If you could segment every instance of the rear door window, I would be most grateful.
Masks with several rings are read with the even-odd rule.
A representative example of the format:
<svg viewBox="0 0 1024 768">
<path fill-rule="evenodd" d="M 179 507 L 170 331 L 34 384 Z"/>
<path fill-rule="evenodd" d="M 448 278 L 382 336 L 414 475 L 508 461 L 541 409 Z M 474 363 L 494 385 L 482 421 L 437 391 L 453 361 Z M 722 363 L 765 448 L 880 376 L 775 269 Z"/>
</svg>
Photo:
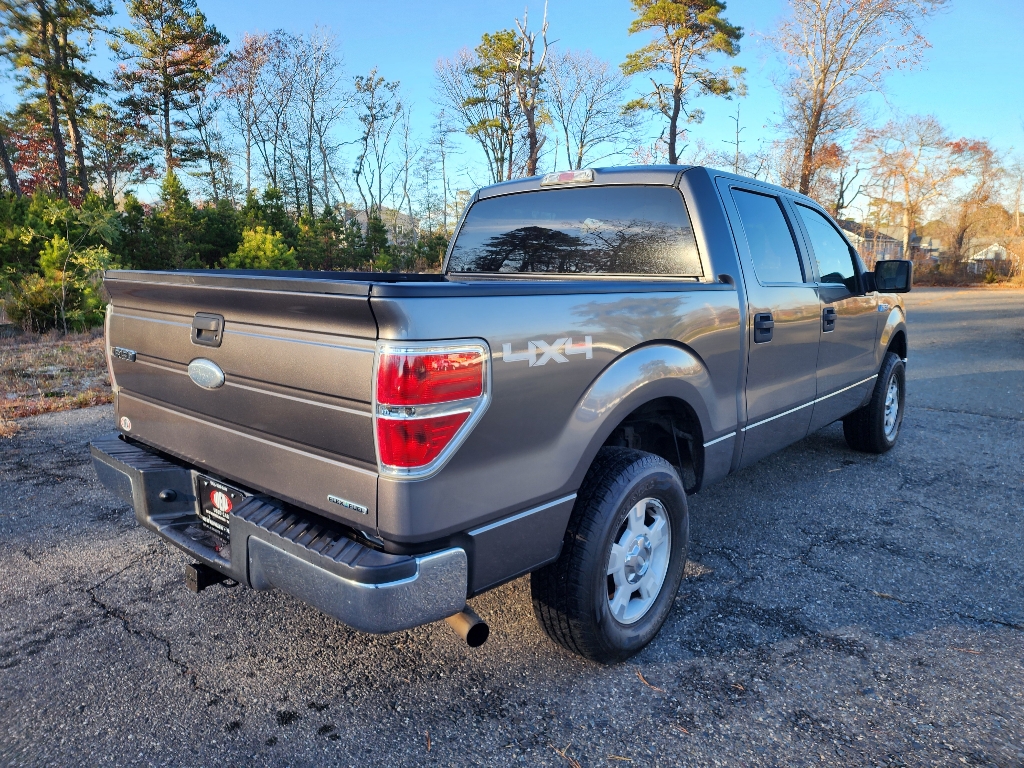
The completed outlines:
<svg viewBox="0 0 1024 768">
<path fill-rule="evenodd" d="M 739 214 L 758 282 L 762 284 L 801 283 L 805 281 L 801 263 L 791 230 L 783 211 L 780 200 L 776 197 L 734 188 L 732 194 Z"/>
<path fill-rule="evenodd" d="M 796 208 L 805 227 L 811 243 L 819 274 L 819 281 L 823 283 L 843 284 L 852 292 L 856 292 L 856 272 L 850 247 L 832 224 L 819 211 L 797 203 Z"/>
<path fill-rule="evenodd" d="M 454 244 L 447 271 L 458 273 L 515 273 L 702 276 L 702 269 L 691 225 L 679 190 L 669 187 L 625 185 L 536 191 L 479 200 L 470 210 Z"/>
</svg>

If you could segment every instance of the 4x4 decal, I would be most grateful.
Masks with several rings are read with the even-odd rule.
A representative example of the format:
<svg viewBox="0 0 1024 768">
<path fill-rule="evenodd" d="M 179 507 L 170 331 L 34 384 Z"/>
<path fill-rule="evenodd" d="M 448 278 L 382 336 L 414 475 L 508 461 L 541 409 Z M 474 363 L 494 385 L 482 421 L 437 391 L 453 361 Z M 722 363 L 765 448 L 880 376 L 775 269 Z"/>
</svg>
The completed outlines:
<svg viewBox="0 0 1024 768">
<path fill-rule="evenodd" d="M 515 362 L 528 361 L 530 367 L 545 365 L 549 360 L 558 363 L 569 363 L 568 355 L 585 355 L 585 359 L 593 359 L 592 336 L 587 335 L 581 344 L 574 344 L 571 336 L 557 339 L 550 345 L 542 340 L 532 340 L 527 343 L 527 352 L 512 353 L 512 343 L 503 343 L 502 348 L 502 357 L 505 362 Z"/>
</svg>

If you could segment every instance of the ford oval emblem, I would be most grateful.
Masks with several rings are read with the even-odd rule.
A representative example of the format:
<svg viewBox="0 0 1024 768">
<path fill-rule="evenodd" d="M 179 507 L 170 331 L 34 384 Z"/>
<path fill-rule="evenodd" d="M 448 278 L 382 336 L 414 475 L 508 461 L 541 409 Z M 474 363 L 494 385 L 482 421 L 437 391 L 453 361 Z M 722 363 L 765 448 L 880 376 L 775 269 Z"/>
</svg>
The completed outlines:
<svg viewBox="0 0 1024 768">
<path fill-rule="evenodd" d="M 222 369 L 215 363 L 207 359 L 200 358 L 191 361 L 188 367 L 188 373 L 193 382 L 199 386 L 206 389 L 215 389 L 221 387 L 225 382 L 225 375 Z"/>
</svg>

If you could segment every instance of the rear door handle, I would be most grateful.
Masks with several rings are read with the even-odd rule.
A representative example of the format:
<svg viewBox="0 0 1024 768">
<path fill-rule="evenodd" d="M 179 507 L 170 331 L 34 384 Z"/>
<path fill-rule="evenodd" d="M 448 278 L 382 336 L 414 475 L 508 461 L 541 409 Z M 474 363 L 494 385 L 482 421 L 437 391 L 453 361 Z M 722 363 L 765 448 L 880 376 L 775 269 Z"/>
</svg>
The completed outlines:
<svg viewBox="0 0 1024 768">
<path fill-rule="evenodd" d="M 771 313 L 759 313 L 754 315 L 754 343 L 763 343 L 771 341 L 773 335 L 774 321 Z"/>
<path fill-rule="evenodd" d="M 223 337 L 224 317 L 219 315 L 210 313 L 196 313 L 192 324 L 191 339 L 193 344 L 215 347 L 220 347 Z"/>
<path fill-rule="evenodd" d="M 830 307 L 824 307 L 822 315 L 822 328 L 823 332 L 830 332 L 834 330 L 837 316 L 836 308 Z"/>
</svg>

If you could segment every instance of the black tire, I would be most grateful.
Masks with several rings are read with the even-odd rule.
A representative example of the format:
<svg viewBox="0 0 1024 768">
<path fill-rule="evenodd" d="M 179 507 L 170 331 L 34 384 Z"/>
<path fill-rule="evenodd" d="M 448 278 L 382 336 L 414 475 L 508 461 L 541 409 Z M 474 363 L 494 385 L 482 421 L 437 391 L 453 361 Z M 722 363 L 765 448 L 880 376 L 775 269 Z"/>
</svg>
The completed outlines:
<svg viewBox="0 0 1024 768">
<path fill-rule="evenodd" d="M 903 360 L 894 352 L 887 352 L 885 357 L 870 400 L 867 405 L 843 418 L 844 435 L 849 447 L 859 451 L 880 454 L 890 450 L 895 444 L 898 438 L 905 409 L 905 366 Z M 894 382 L 898 390 L 894 400 L 897 409 L 891 429 L 887 429 L 887 403 L 890 387 Z"/>
<path fill-rule="evenodd" d="M 548 636 L 563 647 L 593 661 L 609 664 L 621 661 L 639 652 L 657 634 L 670 612 L 683 575 L 688 547 L 688 511 L 684 487 L 674 467 L 657 455 L 624 448 L 602 448 L 591 465 L 578 494 L 558 560 L 531 574 L 532 601 L 536 618 Z M 625 533 L 628 512 L 646 498 L 654 500 L 650 507 L 671 531 L 667 552 L 662 548 L 659 557 L 667 557 L 668 565 L 658 594 L 639 617 L 623 624 L 611 613 L 609 585 L 614 579 L 608 574 L 612 547 Z"/>
</svg>

